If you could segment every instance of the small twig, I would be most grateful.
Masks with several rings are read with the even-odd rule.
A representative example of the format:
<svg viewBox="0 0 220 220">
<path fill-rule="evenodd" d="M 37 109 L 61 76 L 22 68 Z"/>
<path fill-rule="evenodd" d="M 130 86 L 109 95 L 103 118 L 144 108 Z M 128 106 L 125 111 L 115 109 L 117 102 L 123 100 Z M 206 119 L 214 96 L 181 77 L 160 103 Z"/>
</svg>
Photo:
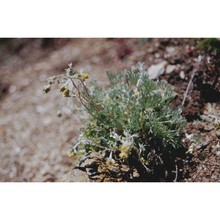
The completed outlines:
<svg viewBox="0 0 220 220">
<path fill-rule="evenodd" d="M 88 90 L 84 83 L 81 79 L 79 79 L 81 83 L 82 84 L 84 89 L 86 93 L 90 99 L 92 98 L 88 91 Z"/>
<path fill-rule="evenodd" d="M 78 88 L 72 79 L 72 78 L 69 77 L 69 78 L 71 81 L 73 85 L 74 86 L 78 93 L 78 97 L 80 100 L 80 101 L 85 108 L 89 111 L 88 107 L 87 107 L 82 98 L 81 95 L 79 88 Z M 89 101 L 83 97 L 87 102 Z"/>
<path fill-rule="evenodd" d="M 202 151 L 203 150 L 211 143 L 211 140 L 208 140 L 204 142 L 197 147 L 198 149 Z"/>
<path fill-rule="evenodd" d="M 184 97 L 182 103 L 182 108 L 184 106 L 187 96 L 189 89 L 191 85 L 193 79 L 195 75 L 195 71 L 194 70 L 193 74 L 192 74 L 189 82 L 186 90 L 184 94 Z"/>
<path fill-rule="evenodd" d="M 99 111 L 103 110 L 103 107 L 101 106 L 96 105 L 94 101 L 93 100 L 93 99 L 89 93 L 87 88 L 83 82 L 83 81 L 79 79 L 79 80 L 81 84 L 89 99 L 87 99 L 87 97 L 81 95 L 80 89 L 78 84 L 78 88 L 76 85 L 72 79 L 72 78 L 69 77 L 69 78 L 71 81 L 73 85 L 77 91 L 78 93 L 78 97 L 85 108 L 89 111 L 89 110 L 83 100 L 84 100 L 88 103 L 89 103 Z"/>
<path fill-rule="evenodd" d="M 175 165 L 176 169 L 175 174 L 176 172 L 175 178 L 173 182 L 176 182 L 178 177 L 178 167 L 179 166 Z"/>
<path fill-rule="evenodd" d="M 185 92 L 184 95 L 184 97 L 182 103 L 182 108 L 184 106 L 188 93 L 194 77 L 196 73 L 197 72 L 201 62 L 201 61 L 202 60 L 198 61 L 197 62 L 196 66 L 195 66 L 189 82 Z"/>
</svg>

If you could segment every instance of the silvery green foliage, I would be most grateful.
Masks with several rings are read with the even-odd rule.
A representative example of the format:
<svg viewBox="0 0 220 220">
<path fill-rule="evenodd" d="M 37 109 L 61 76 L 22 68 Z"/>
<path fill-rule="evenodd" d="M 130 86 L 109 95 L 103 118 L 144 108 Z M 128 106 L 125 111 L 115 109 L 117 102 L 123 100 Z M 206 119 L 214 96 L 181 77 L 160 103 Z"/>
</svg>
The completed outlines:
<svg viewBox="0 0 220 220">
<path fill-rule="evenodd" d="M 181 131 L 184 127 L 185 121 L 181 114 L 181 108 L 173 109 L 170 104 L 174 98 L 174 94 L 171 87 L 163 81 L 153 81 L 149 80 L 142 64 L 138 66 L 114 75 L 111 73 L 107 73 L 109 78 L 110 84 L 109 88 L 104 89 L 97 87 L 91 88 L 89 92 L 91 100 L 85 104 L 90 116 L 85 126 L 77 143 L 73 148 L 73 151 L 80 150 L 85 150 L 85 154 L 83 162 L 88 158 L 92 159 L 93 166 L 81 163 L 78 168 L 87 172 L 91 178 L 106 181 L 170 181 L 174 179 L 176 170 L 176 158 L 180 149 L 182 148 L 181 139 Z M 94 152 L 100 156 L 91 156 Z"/>
</svg>

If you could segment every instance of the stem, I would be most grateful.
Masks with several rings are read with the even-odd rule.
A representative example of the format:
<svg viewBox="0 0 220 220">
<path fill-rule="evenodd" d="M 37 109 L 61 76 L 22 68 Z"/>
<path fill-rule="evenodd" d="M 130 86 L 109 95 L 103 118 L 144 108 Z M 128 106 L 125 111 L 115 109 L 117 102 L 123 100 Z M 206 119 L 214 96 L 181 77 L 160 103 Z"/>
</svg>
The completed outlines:
<svg viewBox="0 0 220 220">
<path fill-rule="evenodd" d="M 175 165 L 176 169 L 176 170 L 175 174 L 176 172 L 175 178 L 173 182 L 176 182 L 178 177 L 178 167 L 179 166 Z"/>
<path fill-rule="evenodd" d="M 184 97 L 182 103 L 182 108 L 184 106 L 188 92 L 191 85 L 193 79 L 195 75 L 195 71 L 194 70 L 193 74 L 192 74 L 189 82 L 186 90 L 184 94 Z"/>
<path fill-rule="evenodd" d="M 201 61 L 197 61 L 197 63 L 194 69 L 189 82 L 186 90 L 184 94 L 184 97 L 182 103 L 182 108 L 184 106 L 187 96 L 187 95 L 189 91 L 189 89 L 192 83 L 194 77 L 200 65 Z"/>
<path fill-rule="evenodd" d="M 69 78 L 71 81 L 76 90 L 77 90 L 78 94 L 78 98 L 79 98 L 81 103 L 87 110 L 87 111 L 91 112 L 90 111 L 82 99 L 81 94 L 78 87 L 76 85 L 72 79 L 72 78 L 69 77 Z M 87 102 L 89 101 L 84 98 Z"/>
</svg>

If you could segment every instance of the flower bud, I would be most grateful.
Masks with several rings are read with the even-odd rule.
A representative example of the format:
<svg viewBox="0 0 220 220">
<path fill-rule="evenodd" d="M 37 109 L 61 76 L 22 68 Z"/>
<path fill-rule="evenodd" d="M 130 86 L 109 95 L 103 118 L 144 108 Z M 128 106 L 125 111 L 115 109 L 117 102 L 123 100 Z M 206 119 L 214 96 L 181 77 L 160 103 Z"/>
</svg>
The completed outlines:
<svg viewBox="0 0 220 220">
<path fill-rule="evenodd" d="M 127 159 L 128 157 L 128 153 L 122 152 L 119 154 L 119 157 L 122 159 Z"/>
<path fill-rule="evenodd" d="M 84 82 L 84 80 L 89 78 L 89 73 L 82 73 L 80 76 L 81 80 L 83 80 Z"/>
<path fill-rule="evenodd" d="M 67 88 L 65 88 L 65 90 L 63 92 L 63 96 L 66 97 L 70 97 L 69 92 L 71 91 Z"/>
<path fill-rule="evenodd" d="M 47 86 L 44 86 L 43 91 L 45 93 L 49 93 L 51 88 L 52 87 L 48 84 Z"/>
<path fill-rule="evenodd" d="M 119 149 L 121 152 L 128 153 L 130 151 L 130 147 L 125 145 L 121 145 Z"/>
</svg>

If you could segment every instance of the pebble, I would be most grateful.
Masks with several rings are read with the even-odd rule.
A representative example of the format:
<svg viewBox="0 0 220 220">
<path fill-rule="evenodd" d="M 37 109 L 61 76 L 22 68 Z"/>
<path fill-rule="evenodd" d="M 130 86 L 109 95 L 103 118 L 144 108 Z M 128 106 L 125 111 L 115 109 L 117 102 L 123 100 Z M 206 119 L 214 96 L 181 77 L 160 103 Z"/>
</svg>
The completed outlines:
<svg viewBox="0 0 220 220">
<path fill-rule="evenodd" d="M 15 85 L 11 85 L 9 88 L 9 92 L 12 93 L 14 93 L 16 90 L 17 89 Z"/>
<path fill-rule="evenodd" d="M 180 74 L 180 78 L 183 79 L 185 78 L 185 74 L 184 71 L 181 71 Z"/>
<path fill-rule="evenodd" d="M 175 70 L 176 66 L 174 65 L 167 65 L 166 69 L 166 73 L 170 74 L 171 73 Z"/>
<path fill-rule="evenodd" d="M 175 52 L 175 48 L 173 47 L 168 47 L 167 46 L 166 51 L 171 54 Z"/>
<path fill-rule="evenodd" d="M 147 73 L 149 77 L 149 79 L 156 79 L 161 75 L 163 74 L 165 70 L 165 66 L 167 62 L 165 61 L 163 61 L 155 65 L 152 65 L 148 68 Z"/>
<path fill-rule="evenodd" d="M 217 151 L 216 154 L 219 158 L 220 156 L 220 151 Z"/>
</svg>

